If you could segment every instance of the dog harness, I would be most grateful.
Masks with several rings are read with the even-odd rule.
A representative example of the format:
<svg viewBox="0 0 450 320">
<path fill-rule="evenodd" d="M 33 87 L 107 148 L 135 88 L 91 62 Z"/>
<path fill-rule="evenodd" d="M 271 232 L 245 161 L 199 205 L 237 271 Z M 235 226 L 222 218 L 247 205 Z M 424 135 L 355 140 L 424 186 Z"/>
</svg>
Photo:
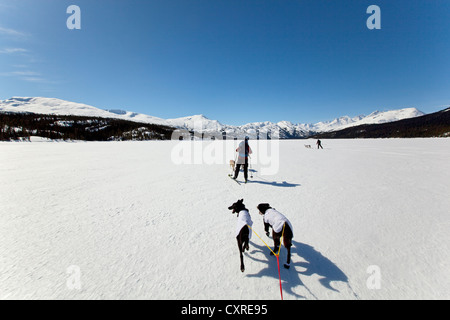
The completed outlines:
<svg viewBox="0 0 450 320">
<path fill-rule="evenodd" d="M 253 222 L 249 213 L 248 210 L 241 210 L 238 214 L 238 218 L 236 230 L 236 235 L 237 237 L 242 229 L 243 228 L 248 225 L 252 228 Z M 251 238 L 252 232 L 250 228 L 249 231 L 249 239 Z"/>
</svg>

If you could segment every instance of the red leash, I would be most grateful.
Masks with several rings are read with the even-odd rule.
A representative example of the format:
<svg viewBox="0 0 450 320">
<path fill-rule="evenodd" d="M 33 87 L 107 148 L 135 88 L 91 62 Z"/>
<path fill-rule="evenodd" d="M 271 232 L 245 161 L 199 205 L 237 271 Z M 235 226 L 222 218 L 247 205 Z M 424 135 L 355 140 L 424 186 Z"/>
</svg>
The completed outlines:
<svg viewBox="0 0 450 320">
<path fill-rule="evenodd" d="M 276 254 L 278 269 L 279 276 L 280 292 L 281 296 L 281 300 L 284 300 L 283 297 L 282 285 L 280 269 L 279 257 L 281 249 L 281 240 L 284 236 L 284 233 L 286 222 L 283 226 L 282 237 L 281 235 L 280 242 L 280 246 L 278 252 L 278 254 Z"/>
<path fill-rule="evenodd" d="M 275 256 L 277 257 L 278 270 L 279 276 L 280 292 L 281 296 L 281 300 L 284 300 L 283 297 L 282 284 L 281 279 L 280 266 L 279 259 L 279 255 Z"/>
<path fill-rule="evenodd" d="M 282 237 L 280 239 L 280 244 L 279 248 L 278 253 L 275 253 L 264 241 L 249 225 L 247 225 L 252 231 L 252 232 L 256 234 L 256 236 L 263 241 L 263 242 L 276 257 L 277 259 L 278 270 L 279 276 L 280 292 L 281 296 L 281 300 L 284 300 L 283 297 L 282 285 L 281 278 L 280 266 L 279 261 L 279 257 L 281 249 L 281 239 L 282 239 L 284 235 L 285 225 L 283 225 Z"/>
</svg>

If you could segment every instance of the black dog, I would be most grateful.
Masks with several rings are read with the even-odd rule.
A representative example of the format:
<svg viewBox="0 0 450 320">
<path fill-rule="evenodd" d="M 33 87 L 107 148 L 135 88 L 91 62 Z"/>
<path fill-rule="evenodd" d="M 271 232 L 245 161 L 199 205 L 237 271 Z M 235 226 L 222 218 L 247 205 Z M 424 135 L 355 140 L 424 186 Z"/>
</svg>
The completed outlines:
<svg viewBox="0 0 450 320">
<path fill-rule="evenodd" d="M 250 250 L 249 249 L 249 240 L 251 236 L 250 228 L 253 224 L 249 212 L 245 207 L 243 203 L 243 198 L 232 204 L 228 209 L 232 210 L 232 214 L 237 213 L 238 220 L 236 232 L 237 236 L 236 237 L 239 249 L 241 266 L 240 268 L 241 272 L 245 272 L 245 268 L 243 258 L 243 252 Z"/>
</svg>

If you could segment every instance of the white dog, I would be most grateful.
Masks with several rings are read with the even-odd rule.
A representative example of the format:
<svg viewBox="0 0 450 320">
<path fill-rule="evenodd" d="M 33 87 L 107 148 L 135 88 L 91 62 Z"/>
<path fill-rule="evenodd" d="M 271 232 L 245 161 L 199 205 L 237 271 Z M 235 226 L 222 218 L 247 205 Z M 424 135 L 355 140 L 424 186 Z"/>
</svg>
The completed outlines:
<svg viewBox="0 0 450 320">
<path fill-rule="evenodd" d="M 235 169 L 235 164 L 236 164 L 234 160 L 230 160 L 230 166 L 234 173 Z"/>
</svg>

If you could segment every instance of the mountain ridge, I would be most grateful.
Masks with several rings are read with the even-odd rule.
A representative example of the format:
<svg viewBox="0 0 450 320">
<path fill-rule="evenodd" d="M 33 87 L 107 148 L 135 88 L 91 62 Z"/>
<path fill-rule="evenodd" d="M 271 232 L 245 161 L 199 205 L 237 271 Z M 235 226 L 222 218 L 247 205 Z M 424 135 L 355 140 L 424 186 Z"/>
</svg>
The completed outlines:
<svg viewBox="0 0 450 320">
<path fill-rule="evenodd" d="M 374 124 L 362 124 L 357 126 L 349 127 L 343 129 L 330 132 L 324 132 L 311 136 L 311 138 L 322 139 L 346 139 L 389 138 L 413 138 L 450 137 L 450 108 L 448 108 L 440 111 L 416 117 L 403 119 L 397 121 Z"/>
<path fill-rule="evenodd" d="M 110 118 L 143 123 L 162 125 L 195 132 L 213 135 L 222 134 L 239 138 L 246 136 L 256 138 L 278 134 L 280 138 L 305 138 L 314 134 L 340 130 L 360 125 L 385 123 L 422 116 L 424 113 L 415 108 L 406 108 L 397 110 L 381 111 L 375 111 L 367 116 L 361 115 L 354 117 L 344 116 L 328 121 L 311 124 L 293 123 L 289 121 L 270 122 L 270 121 L 248 123 L 240 126 L 226 125 L 217 120 L 211 120 L 202 114 L 171 119 L 164 119 L 144 114 L 118 109 L 101 109 L 84 104 L 72 102 L 54 98 L 34 97 L 14 97 L 0 102 L 0 112 L 29 112 L 39 114 L 82 116 L 88 116 L 104 118 Z"/>
</svg>

